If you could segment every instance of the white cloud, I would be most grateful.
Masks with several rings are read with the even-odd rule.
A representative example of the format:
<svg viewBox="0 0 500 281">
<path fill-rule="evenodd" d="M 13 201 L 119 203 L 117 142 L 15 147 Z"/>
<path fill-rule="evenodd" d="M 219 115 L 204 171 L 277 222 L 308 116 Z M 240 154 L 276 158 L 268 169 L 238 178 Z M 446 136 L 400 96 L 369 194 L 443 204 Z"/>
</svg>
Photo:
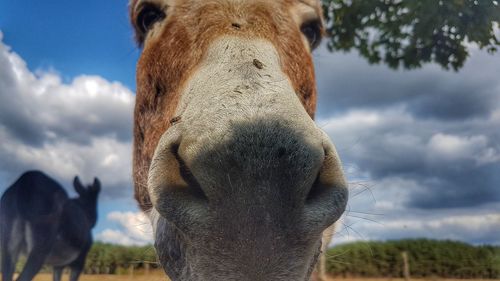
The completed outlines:
<svg viewBox="0 0 500 281">
<path fill-rule="evenodd" d="M 131 246 L 129 245 L 143 245 L 140 243 L 136 243 L 138 242 L 134 240 L 121 231 L 112 229 L 107 229 L 97 235 L 97 240 L 108 243 Z"/>
<path fill-rule="evenodd" d="M 498 183 L 500 156 L 498 142 L 492 141 L 499 138 L 498 131 L 500 124 L 497 114 L 481 119 L 450 121 L 431 120 L 414 116 L 408 112 L 403 105 L 378 109 L 360 109 L 354 108 L 330 118 L 318 120 L 318 125 L 328 133 L 338 148 L 350 185 L 350 198 L 346 217 L 337 230 L 337 235 L 333 238 L 334 244 L 361 240 L 377 240 L 425 237 L 439 239 L 454 239 L 478 244 L 485 243 L 500 244 L 498 236 L 500 229 L 500 211 Z"/>
<path fill-rule="evenodd" d="M 389 213 L 378 215 L 368 214 L 360 215 L 356 213 L 352 214 L 348 213 L 342 224 L 338 228 L 336 237 L 334 239 L 334 244 L 364 240 L 379 240 L 409 238 L 418 238 L 447 239 L 465 241 L 472 243 L 479 244 L 485 243 L 492 244 L 500 244 L 500 237 L 497 236 L 500 229 L 500 215 L 498 212 L 500 205 L 496 204 L 496 206 L 491 206 L 489 210 L 485 209 L 476 210 L 468 213 L 462 210 L 456 214 L 444 212 L 416 212 L 412 214 L 402 209 L 396 210 Z"/>
<path fill-rule="evenodd" d="M 0 31 L 0 140 L 0 158 L 4 159 L 0 164 L 0 182 L 4 187 L 11 183 L 25 170 L 39 169 L 58 179 L 64 185 L 68 186 L 73 176 L 80 175 L 83 181 L 90 181 L 95 177 L 99 177 L 102 183 L 104 196 L 131 195 L 131 153 L 132 115 L 135 96 L 131 91 L 118 82 L 110 82 L 98 76 L 82 75 L 75 78 L 69 83 L 63 82 L 61 76 L 53 72 L 40 70 L 34 73 L 29 70 L 24 60 L 1 41 L 3 36 Z"/>
<path fill-rule="evenodd" d="M 446 161 L 455 161 L 474 160 L 479 164 L 484 164 L 492 162 L 500 161 L 500 155 L 495 148 L 489 146 L 489 139 L 483 135 L 462 137 L 460 136 L 438 133 L 431 137 L 428 143 L 428 153 L 431 158 L 436 159 L 443 159 Z"/>
<path fill-rule="evenodd" d="M 412 116 L 404 107 L 395 106 L 381 109 L 352 109 L 331 118 L 318 120 L 318 125 L 328 133 L 338 149 L 340 156 L 343 160 L 350 180 L 375 180 L 379 181 L 387 177 L 399 177 L 418 181 L 418 186 L 427 186 L 432 182 L 439 182 L 448 189 L 443 195 L 449 194 L 451 188 L 464 191 L 477 183 L 484 193 L 485 198 L 496 199 L 490 195 L 486 196 L 486 191 L 494 192 L 492 184 L 496 177 L 495 173 L 488 173 L 485 181 L 485 168 L 493 171 L 500 162 L 500 146 L 494 140 L 500 137 L 497 129 L 500 125 L 499 121 L 494 115 L 487 118 L 453 122 L 423 119 Z M 462 178 L 458 178 L 457 175 L 468 176 L 468 181 L 464 182 Z M 462 195 L 469 196 L 465 191 Z"/>
<path fill-rule="evenodd" d="M 500 229 L 500 214 L 479 214 L 477 215 L 468 215 L 446 216 L 438 218 L 422 219 L 398 219 L 385 222 L 381 225 L 376 227 L 372 227 L 373 231 L 378 228 L 381 228 L 385 231 L 399 231 L 404 229 L 407 232 L 411 232 L 415 235 L 430 234 L 440 234 L 440 238 L 461 239 L 464 233 L 475 236 L 482 236 L 483 233 L 478 233 L 478 229 L 482 232 L 496 230 Z M 450 231 L 453 229 L 461 231 Z"/>
<path fill-rule="evenodd" d="M 339 242 L 357 240 L 395 239 L 409 237 L 449 238 L 476 243 L 499 243 L 500 226 L 496 215 L 500 213 L 500 129 L 500 81 L 497 76 L 500 55 L 491 55 L 472 47 L 464 68 L 459 71 L 444 71 L 436 64 L 428 64 L 417 70 L 392 70 L 383 65 L 370 65 L 355 52 L 329 52 L 324 44 L 315 55 L 315 62 L 318 85 L 318 126 L 326 130 L 338 149 L 350 186 L 349 214 L 333 240 Z"/>
<path fill-rule="evenodd" d="M 103 230 L 101 233 L 97 234 L 97 240 L 112 243 L 126 245 L 142 245 L 151 244 L 153 240 L 153 232 L 149 219 L 141 212 L 112 212 L 108 214 L 107 219 L 109 222 L 117 224 L 117 228 L 112 229 L 110 228 Z"/>
</svg>

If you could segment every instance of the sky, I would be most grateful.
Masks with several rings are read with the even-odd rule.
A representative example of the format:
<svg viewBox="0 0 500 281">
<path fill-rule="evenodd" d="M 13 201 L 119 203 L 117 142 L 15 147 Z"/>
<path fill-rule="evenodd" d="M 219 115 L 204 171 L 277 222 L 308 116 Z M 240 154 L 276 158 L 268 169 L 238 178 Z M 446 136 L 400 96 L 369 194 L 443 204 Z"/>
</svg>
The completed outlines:
<svg viewBox="0 0 500 281">
<path fill-rule="evenodd" d="M 347 212 L 338 227 L 334 243 L 362 240 L 380 240 L 421 237 L 458 240 L 476 244 L 500 244 L 500 105 L 500 55 L 489 55 L 470 44 L 470 57 L 460 72 L 446 71 L 436 65 L 429 64 L 418 70 L 393 70 L 383 65 L 370 65 L 355 52 L 329 52 L 322 45 L 314 54 L 319 93 L 316 123 L 328 133 L 337 147 L 350 185 L 350 199 Z M 99 204 L 99 221 L 93 232 L 96 240 L 130 245 L 151 243 L 151 233 L 147 219 L 140 213 L 132 196 L 131 172 L 132 114 L 135 96 L 135 64 L 141 52 L 134 44 L 127 16 L 127 1 L 53 1 L 47 2 L 6 0 L 0 2 L 0 160 L 0 193 L 27 170 L 40 169 L 56 179 L 74 196 L 71 183 L 75 174 L 89 184 L 96 176 L 102 181 L 103 189 Z"/>
</svg>

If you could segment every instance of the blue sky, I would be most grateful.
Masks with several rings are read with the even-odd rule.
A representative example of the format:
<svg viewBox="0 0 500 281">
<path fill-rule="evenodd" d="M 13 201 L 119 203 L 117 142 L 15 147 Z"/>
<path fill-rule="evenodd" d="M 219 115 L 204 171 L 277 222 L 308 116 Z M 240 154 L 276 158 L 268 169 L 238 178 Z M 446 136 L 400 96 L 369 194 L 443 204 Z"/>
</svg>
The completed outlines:
<svg viewBox="0 0 500 281">
<path fill-rule="evenodd" d="M 457 73 L 445 71 L 432 63 L 418 70 L 391 70 L 382 65 L 370 65 L 355 53 L 329 53 L 323 45 L 314 54 L 319 91 L 317 123 L 330 135 L 338 149 L 351 185 L 351 196 L 348 213 L 339 228 L 336 242 L 373 239 L 381 240 L 409 237 L 423 237 L 461 240 L 476 244 L 487 243 L 500 244 L 500 129 L 500 55 L 488 55 L 471 45 L 469 49 L 471 55 L 463 69 Z M 94 233 L 98 240 L 127 244 L 147 243 L 151 232 L 145 226 L 148 222 L 139 214 L 132 197 L 131 174 L 131 130 L 135 85 L 135 64 L 140 52 L 135 46 L 128 18 L 126 1 L 52 1 L 48 2 L 7 0 L 0 2 L 0 158 L 10 160 L 0 162 L 0 192 L 27 169 L 41 169 L 57 179 L 69 190 L 72 177 L 78 173 L 88 183 L 97 175 L 103 183 L 99 221 Z"/>
<path fill-rule="evenodd" d="M 135 62 L 140 53 L 134 44 L 128 18 L 127 1 L 51 1 L 47 2 L 6 0 L 0 3 L 0 27 L 4 35 L 4 40 L 19 54 L 27 61 L 30 69 L 55 69 L 68 81 L 81 73 L 97 74 L 109 80 L 118 80 L 133 89 L 135 85 Z"/>
</svg>

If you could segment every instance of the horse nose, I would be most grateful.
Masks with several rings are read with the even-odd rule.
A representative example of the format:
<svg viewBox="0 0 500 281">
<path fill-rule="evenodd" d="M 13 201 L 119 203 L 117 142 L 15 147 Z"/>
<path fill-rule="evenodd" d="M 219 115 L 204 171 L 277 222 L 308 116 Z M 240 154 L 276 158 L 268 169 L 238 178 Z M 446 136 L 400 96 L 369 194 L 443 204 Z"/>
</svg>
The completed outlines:
<svg viewBox="0 0 500 281">
<path fill-rule="evenodd" d="M 347 189 L 339 158 L 332 143 L 326 135 L 315 126 L 306 130 L 297 130 L 285 122 L 264 120 L 259 121 L 235 123 L 227 132 L 214 132 L 199 138 L 174 127 L 170 128 L 162 137 L 156 150 L 149 173 L 148 189 L 154 206 L 162 216 L 187 233 L 195 226 L 224 217 L 239 218 L 247 223 L 265 216 L 272 223 L 285 220 L 291 223 L 299 224 L 307 231 L 315 230 L 319 232 L 336 221 L 344 211 L 347 199 Z"/>
</svg>

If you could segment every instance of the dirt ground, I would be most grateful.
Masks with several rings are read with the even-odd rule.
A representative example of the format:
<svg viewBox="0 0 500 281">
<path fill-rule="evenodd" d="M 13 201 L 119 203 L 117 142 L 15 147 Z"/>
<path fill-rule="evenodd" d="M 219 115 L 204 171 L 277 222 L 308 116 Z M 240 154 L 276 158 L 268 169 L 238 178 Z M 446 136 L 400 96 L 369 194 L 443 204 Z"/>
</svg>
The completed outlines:
<svg viewBox="0 0 500 281">
<path fill-rule="evenodd" d="M 146 281 L 169 281 L 161 272 L 154 272 L 148 275 L 137 275 L 133 276 L 129 275 L 82 275 L 79 281 Z M 350 278 L 346 279 L 342 278 L 333 278 L 328 281 L 404 281 L 404 279 L 390 278 Z M 491 279 L 434 279 L 411 279 L 418 281 L 496 281 Z M 52 274 L 38 274 L 34 280 L 35 281 L 52 281 Z M 66 273 L 63 278 L 63 281 L 67 281 L 69 277 Z"/>
<path fill-rule="evenodd" d="M 145 274 L 130 276 L 132 275 L 81 275 L 79 281 L 170 281 L 162 272 L 154 272 L 148 275 L 143 275 Z M 52 281 L 52 274 L 46 273 L 41 273 L 35 277 L 34 281 Z M 69 274 L 65 274 L 62 279 L 62 281 L 69 281 Z"/>
</svg>

